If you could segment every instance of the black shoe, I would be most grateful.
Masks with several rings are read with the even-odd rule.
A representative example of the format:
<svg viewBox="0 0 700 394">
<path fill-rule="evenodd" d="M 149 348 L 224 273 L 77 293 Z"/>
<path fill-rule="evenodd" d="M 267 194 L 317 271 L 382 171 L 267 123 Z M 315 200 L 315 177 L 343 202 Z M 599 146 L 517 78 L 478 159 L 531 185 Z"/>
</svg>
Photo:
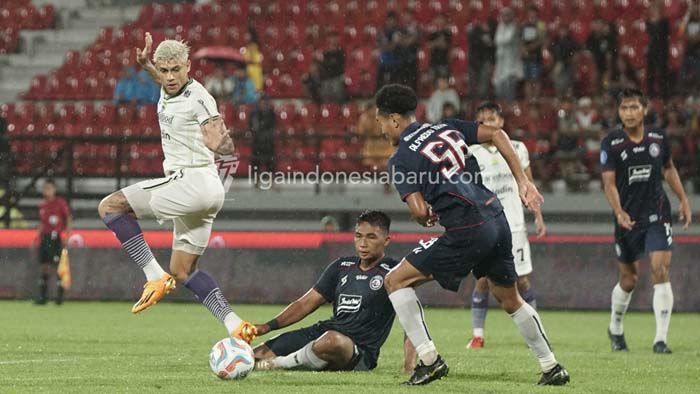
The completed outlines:
<svg viewBox="0 0 700 394">
<path fill-rule="evenodd" d="M 568 372 L 564 367 L 558 364 L 547 372 L 543 373 L 537 385 L 555 385 L 557 386 L 566 384 L 571 380 Z"/>
<path fill-rule="evenodd" d="M 439 380 L 448 375 L 449 370 L 448 366 L 439 354 L 437 360 L 432 365 L 426 366 L 421 360 L 415 368 L 414 372 L 410 379 L 403 383 L 407 385 L 422 385 L 427 384 L 435 380 Z"/>
<path fill-rule="evenodd" d="M 55 304 L 57 305 L 61 305 L 63 303 L 64 293 L 64 288 L 59 284 L 57 291 L 57 295 L 55 300 Z"/>
<path fill-rule="evenodd" d="M 665 342 L 661 341 L 657 341 L 653 346 L 653 352 L 659 354 L 671 354 L 672 352 Z"/>
<path fill-rule="evenodd" d="M 612 351 L 617 352 L 627 352 L 629 351 L 625 340 L 624 334 L 618 335 L 613 335 L 608 328 L 608 335 L 611 342 L 611 345 Z"/>
</svg>

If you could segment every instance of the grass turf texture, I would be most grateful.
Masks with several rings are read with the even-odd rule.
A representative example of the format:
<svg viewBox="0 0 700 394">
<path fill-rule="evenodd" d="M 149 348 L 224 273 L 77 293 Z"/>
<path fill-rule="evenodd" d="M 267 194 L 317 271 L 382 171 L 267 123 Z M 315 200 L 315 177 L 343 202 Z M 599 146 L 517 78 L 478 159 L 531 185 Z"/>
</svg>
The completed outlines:
<svg viewBox="0 0 700 394">
<path fill-rule="evenodd" d="M 469 310 L 427 308 L 426 318 L 437 347 L 450 365 L 450 373 L 447 378 L 424 387 L 403 387 L 398 384 L 408 377 L 399 372 L 403 360 L 402 343 L 403 334 L 397 321 L 390 337 L 383 349 L 378 368 L 369 373 L 280 371 L 252 373 L 244 381 L 221 381 L 211 373 L 208 364 L 208 352 L 213 344 L 226 335 L 224 328 L 199 304 L 160 303 L 139 316 L 131 316 L 129 303 L 68 303 L 58 307 L 54 305 L 35 306 L 25 301 L 1 301 L 0 306 L 0 393 L 28 393 L 41 392 L 74 393 L 122 392 L 155 393 L 235 392 L 248 393 L 349 393 L 436 392 L 515 393 L 538 392 L 593 393 L 636 393 L 643 392 L 696 393 L 700 374 L 700 346 L 697 340 L 700 314 L 675 314 L 672 319 L 670 345 L 675 353 L 671 355 L 656 355 L 651 352 L 654 329 L 653 313 L 629 313 L 625 322 L 627 340 L 632 352 L 628 354 L 611 354 L 606 334 L 608 312 L 543 312 L 542 317 L 557 357 L 568 369 L 572 377 L 570 385 L 564 388 L 533 387 L 539 376 L 539 365 L 524 344 L 510 318 L 500 310 L 491 309 L 488 317 L 486 349 L 464 350 L 470 334 Z M 238 305 L 234 308 L 242 316 L 253 321 L 265 321 L 281 310 L 279 306 Z M 294 327 L 309 324 L 330 314 L 330 308 L 324 308 Z"/>
</svg>

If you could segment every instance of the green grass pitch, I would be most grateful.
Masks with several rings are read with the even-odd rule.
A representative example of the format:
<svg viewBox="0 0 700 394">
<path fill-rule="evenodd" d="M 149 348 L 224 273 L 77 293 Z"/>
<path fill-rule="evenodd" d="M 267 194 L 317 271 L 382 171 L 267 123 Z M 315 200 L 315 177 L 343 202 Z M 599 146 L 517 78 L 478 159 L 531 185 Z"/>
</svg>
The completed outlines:
<svg viewBox="0 0 700 394">
<path fill-rule="evenodd" d="M 567 367 L 572 377 L 571 385 L 564 387 L 534 387 L 539 371 L 536 361 L 524 344 L 509 317 L 500 310 L 491 309 L 487 323 L 486 349 L 466 351 L 465 347 L 470 331 L 469 310 L 427 308 L 426 313 L 427 322 L 439 350 L 451 368 L 447 378 L 424 387 L 403 387 L 398 384 L 407 377 L 398 371 L 402 364 L 402 332 L 397 322 L 382 352 L 377 370 L 367 373 L 349 373 L 280 371 L 253 373 L 242 381 L 221 381 L 211 373 L 208 364 L 208 353 L 211 346 L 226 335 L 222 326 L 199 304 L 161 303 L 138 316 L 131 316 L 129 303 L 68 303 L 62 306 L 35 306 L 26 301 L 2 301 L 0 307 L 0 393 L 50 393 L 268 393 L 279 394 L 304 393 L 467 393 L 698 393 L 700 381 L 700 314 L 677 314 L 673 316 L 669 343 L 675 353 L 671 355 L 656 355 L 651 352 L 654 329 L 653 313 L 630 313 L 625 320 L 627 340 L 632 352 L 628 354 L 611 354 L 606 334 L 608 312 L 542 312 L 542 319 L 559 361 Z M 241 316 L 252 321 L 265 321 L 281 310 L 280 306 L 240 305 L 234 307 Z M 300 324 L 308 324 L 329 315 L 331 310 L 325 307 Z"/>
</svg>

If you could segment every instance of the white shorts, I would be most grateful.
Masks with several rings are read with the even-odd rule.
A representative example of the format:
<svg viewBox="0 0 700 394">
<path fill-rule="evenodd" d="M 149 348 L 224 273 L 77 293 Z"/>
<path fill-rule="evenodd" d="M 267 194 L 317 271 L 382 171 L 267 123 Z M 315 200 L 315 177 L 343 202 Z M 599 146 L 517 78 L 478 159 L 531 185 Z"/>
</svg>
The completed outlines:
<svg viewBox="0 0 700 394">
<path fill-rule="evenodd" d="M 518 231 L 512 233 L 512 252 L 514 257 L 515 269 L 518 276 L 524 276 L 529 274 L 533 271 L 531 257 L 530 245 L 528 240 L 527 231 Z"/>
<path fill-rule="evenodd" d="M 219 177 L 215 169 L 207 167 L 179 169 L 166 177 L 142 181 L 121 190 L 138 218 L 156 218 L 160 224 L 167 220 L 172 220 L 174 224 L 173 245 L 173 250 L 180 250 L 191 254 L 202 255 L 207 247 L 212 228 L 213 221 L 223 204 L 225 191 Z"/>
</svg>

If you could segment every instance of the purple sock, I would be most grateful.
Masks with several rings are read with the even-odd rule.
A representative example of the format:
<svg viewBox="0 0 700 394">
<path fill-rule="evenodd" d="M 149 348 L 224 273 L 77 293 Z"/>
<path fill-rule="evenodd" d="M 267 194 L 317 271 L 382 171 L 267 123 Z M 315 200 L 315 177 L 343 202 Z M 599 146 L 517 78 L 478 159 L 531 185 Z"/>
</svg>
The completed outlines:
<svg viewBox="0 0 700 394">
<path fill-rule="evenodd" d="M 226 316 L 232 312 L 229 303 L 223 295 L 214 279 L 206 271 L 195 270 L 188 278 L 184 285 L 195 294 L 196 298 L 210 310 L 213 315 L 223 322 Z"/>
<path fill-rule="evenodd" d="M 124 213 L 118 214 L 107 214 L 103 220 L 107 227 L 114 232 L 121 243 L 123 248 L 129 256 L 142 270 L 154 257 L 150 248 L 146 243 L 144 239 L 143 233 L 137 221 L 128 214 Z"/>
<path fill-rule="evenodd" d="M 526 302 L 535 309 L 536 309 L 536 303 L 535 294 L 534 290 L 530 287 L 522 292 L 521 295 L 524 301 Z"/>
</svg>

